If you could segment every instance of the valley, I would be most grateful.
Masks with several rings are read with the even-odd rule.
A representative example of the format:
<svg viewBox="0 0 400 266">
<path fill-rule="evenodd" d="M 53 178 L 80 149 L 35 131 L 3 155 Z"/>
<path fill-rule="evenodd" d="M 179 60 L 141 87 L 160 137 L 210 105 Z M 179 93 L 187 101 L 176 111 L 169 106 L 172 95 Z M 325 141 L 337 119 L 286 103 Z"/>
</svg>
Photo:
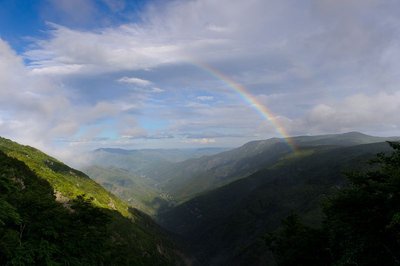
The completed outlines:
<svg viewBox="0 0 400 266">
<path fill-rule="evenodd" d="M 111 152 L 102 155 L 111 166 L 108 170 L 95 165 L 85 169 L 96 180 L 112 192 L 151 215 L 158 223 L 176 236 L 201 265 L 246 264 L 257 265 L 270 264 L 273 260 L 272 256 L 262 239 L 264 235 L 277 229 L 283 219 L 293 212 L 300 214 L 308 225 L 319 226 L 322 218 L 320 204 L 323 199 L 338 188 L 345 186 L 345 172 L 367 169 L 369 160 L 380 152 L 390 152 L 390 147 L 385 141 L 399 139 L 368 136 L 357 132 L 316 136 L 302 136 L 293 138 L 298 148 L 294 153 L 282 139 L 271 139 L 250 142 L 238 148 L 214 154 L 178 161 L 164 161 L 160 163 L 159 158 L 147 158 L 146 167 L 138 169 L 126 162 L 140 160 L 131 151 L 119 152 L 116 156 Z"/>
<path fill-rule="evenodd" d="M 268 236 L 280 228 L 282 221 L 292 214 L 299 215 L 306 226 L 319 229 L 325 216 L 321 205 L 325 200 L 347 186 L 346 175 L 354 171 L 359 172 L 374 171 L 374 167 L 368 163 L 379 153 L 390 154 L 391 148 L 387 141 L 398 141 L 398 137 L 388 138 L 374 137 L 355 132 L 341 134 L 294 137 L 295 152 L 283 140 L 276 138 L 249 142 L 235 149 L 171 150 L 129 150 L 102 148 L 89 153 L 90 163 L 83 169 L 86 174 L 72 168 L 32 147 L 20 145 L 4 138 L 0 139 L 0 163 L 3 163 L 2 190 L 7 193 L 0 198 L 3 207 L 0 214 L 0 230 L 18 230 L 18 225 L 28 223 L 34 226 L 44 226 L 20 205 L 16 205 L 8 187 L 12 186 L 20 201 L 28 200 L 25 195 L 32 189 L 32 211 L 42 207 L 42 215 L 50 215 L 57 210 L 55 223 L 61 223 L 56 219 L 64 219 L 65 226 L 73 227 L 78 225 L 68 224 L 71 215 L 97 215 L 100 219 L 92 233 L 102 232 L 102 247 L 110 247 L 104 258 L 96 255 L 101 249 L 84 251 L 93 253 L 92 259 L 81 253 L 72 252 L 66 260 L 74 260 L 84 256 L 89 264 L 106 263 L 112 265 L 193 265 L 275 265 L 275 258 L 266 240 Z M 45 242 L 54 246 L 55 251 L 46 255 L 50 261 L 60 261 L 58 248 L 63 248 L 57 237 L 48 236 Z M 1 254 L 0 259 L 20 259 L 21 254 L 10 252 Z M 21 241 L 36 243 L 36 236 L 27 234 Z M 42 255 L 34 252 L 28 258 L 39 263 Z M 93 239 L 90 235 L 86 242 L 82 242 L 82 250 L 87 249 Z M 44 196 L 50 205 L 43 205 L 34 202 Z M 0 245 L 16 245 L 10 240 L 0 239 Z M 67 243 L 80 235 L 67 235 L 63 241 Z M 89 226 L 97 220 L 88 219 L 81 226 Z M 41 182 L 42 192 L 36 192 L 35 184 Z M 57 224 L 50 226 L 59 235 Z M 20 251 L 29 252 L 29 245 Z"/>
</svg>

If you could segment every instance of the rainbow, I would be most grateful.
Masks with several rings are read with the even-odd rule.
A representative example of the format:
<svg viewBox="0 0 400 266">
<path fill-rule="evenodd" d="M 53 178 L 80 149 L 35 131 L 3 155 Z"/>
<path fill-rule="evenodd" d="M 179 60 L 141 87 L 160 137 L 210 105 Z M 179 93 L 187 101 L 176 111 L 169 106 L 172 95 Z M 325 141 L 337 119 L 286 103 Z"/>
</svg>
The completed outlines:
<svg viewBox="0 0 400 266">
<path fill-rule="evenodd" d="M 195 63 L 191 63 L 207 72 L 216 78 L 222 81 L 226 84 L 241 96 L 241 98 L 257 111 L 261 116 L 272 124 L 275 128 L 278 133 L 283 137 L 285 141 L 288 145 L 294 152 L 297 150 L 296 145 L 285 129 L 276 119 L 273 113 L 247 90 L 244 86 L 238 83 L 218 70 L 206 64 L 197 62 Z"/>
</svg>

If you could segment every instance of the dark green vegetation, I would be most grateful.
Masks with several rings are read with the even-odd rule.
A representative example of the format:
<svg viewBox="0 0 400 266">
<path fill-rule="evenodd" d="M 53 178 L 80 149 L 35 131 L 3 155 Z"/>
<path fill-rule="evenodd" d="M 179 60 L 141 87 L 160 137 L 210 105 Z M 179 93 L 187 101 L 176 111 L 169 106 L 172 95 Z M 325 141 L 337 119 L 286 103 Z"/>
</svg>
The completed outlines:
<svg viewBox="0 0 400 266">
<path fill-rule="evenodd" d="M 250 165 L 255 171 L 250 175 L 208 192 L 202 194 L 158 215 L 159 222 L 168 229 L 182 237 L 200 263 L 204 265 L 266 265 L 273 264 L 273 258 L 267 247 L 263 237 L 266 233 L 276 230 L 279 226 L 282 220 L 293 212 L 297 212 L 307 225 L 318 226 L 323 218 L 320 201 L 338 188 L 345 185 L 345 179 L 344 172 L 352 170 L 361 170 L 370 166 L 366 163 L 379 152 L 390 152 L 390 147 L 385 142 L 365 144 L 384 140 L 357 133 L 309 137 L 299 137 L 295 139 L 299 147 L 297 153 L 291 153 L 286 144 L 278 140 L 269 140 L 247 144 L 239 149 L 252 145 L 248 152 L 249 156 L 236 160 L 226 160 L 225 164 L 221 164 L 214 169 L 230 169 L 229 175 L 223 175 L 234 181 L 247 171 L 251 171 Z M 257 153 L 253 151 L 257 147 L 262 147 L 262 143 L 267 143 L 265 148 L 259 148 Z M 238 168 L 230 167 L 226 168 L 229 164 Z M 214 175 L 214 180 L 218 180 L 218 176 Z M 314 230 L 306 233 L 314 234 Z"/>
<path fill-rule="evenodd" d="M 0 138 L 0 265 L 177 265 L 180 261 L 175 254 L 175 249 L 160 229 L 144 214 L 129 207 L 82 173 L 71 168 L 35 149 L 27 146 L 23 146 L 5 139 Z"/>
<path fill-rule="evenodd" d="M 385 141 L 397 139 L 374 137 L 355 132 L 345 134 L 314 136 L 304 136 L 293 138 L 299 148 L 294 153 L 282 139 L 254 141 L 232 150 L 182 161 L 167 160 L 165 155 L 145 157 L 136 153 L 122 150 L 99 150 L 96 159 L 98 164 L 86 170 L 92 174 L 109 190 L 119 195 L 132 204 L 155 216 L 161 225 L 176 235 L 187 249 L 201 265 L 274 265 L 275 258 L 267 246 L 264 235 L 276 231 L 283 219 L 295 211 L 299 216 L 292 215 L 285 223 L 289 228 L 285 234 L 294 236 L 289 243 L 294 254 L 305 254 L 302 261 L 297 258 L 288 261 L 287 265 L 312 264 L 323 265 L 331 263 L 331 257 L 323 244 L 329 238 L 319 230 L 324 217 L 320 202 L 339 188 L 346 186 L 345 172 L 353 170 L 363 171 L 372 167 L 367 162 L 379 152 L 389 153 L 391 149 Z M 296 253 L 297 247 L 306 249 Z M 289 257 L 284 252 L 282 257 Z M 317 257 L 319 261 L 311 261 Z M 313 238 L 303 238 L 307 235 Z M 300 232 L 298 235 L 291 232 Z"/>
<path fill-rule="evenodd" d="M 272 250 L 278 265 L 391 265 L 400 265 L 400 259 L 400 143 L 390 143 L 395 152 L 390 155 L 379 154 L 374 163 L 376 167 L 368 171 L 353 172 L 347 176 L 349 184 L 345 187 L 337 191 L 325 200 L 323 210 L 324 215 L 321 229 L 315 229 L 301 223 L 299 217 L 292 215 L 285 220 L 281 229 L 267 238 L 267 242 Z"/>
</svg>

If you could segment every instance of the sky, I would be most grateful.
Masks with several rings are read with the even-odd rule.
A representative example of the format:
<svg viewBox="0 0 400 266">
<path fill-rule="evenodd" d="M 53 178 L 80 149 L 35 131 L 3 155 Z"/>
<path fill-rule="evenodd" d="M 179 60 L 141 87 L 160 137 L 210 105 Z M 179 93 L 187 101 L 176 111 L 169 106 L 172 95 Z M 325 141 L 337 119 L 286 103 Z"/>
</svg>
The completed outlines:
<svg viewBox="0 0 400 266">
<path fill-rule="evenodd" d="M 400 1 L 393 0 L 186 0 L 167 1 L 158 0 L 34 0 L 28 1 L 0 0 L 0 135 L 41 149 L 63 159 L 82 151 L 103 147 L 142 148 L 236 147 L 250 140 L 300 135 L 308 135 L 354 131 L 381 136 L 400 136 Z"/>
</svg>

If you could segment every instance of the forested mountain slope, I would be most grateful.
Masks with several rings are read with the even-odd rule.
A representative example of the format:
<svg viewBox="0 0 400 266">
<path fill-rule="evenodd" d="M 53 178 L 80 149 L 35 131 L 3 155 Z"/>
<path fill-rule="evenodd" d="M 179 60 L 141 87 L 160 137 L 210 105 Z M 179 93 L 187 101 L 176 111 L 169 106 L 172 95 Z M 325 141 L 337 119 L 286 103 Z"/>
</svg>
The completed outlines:
<svg viewBox="0 0 400 266">
<path fill-rule="evenodd" d="M 271 263 L 271 257 L 260 237 L 277 228 L 282 220 L 293 211 L 300 213 L 308 224 L 319 224 L 321 217 L 320 202 L 323 197 L 344 184 L 344 172 L 350 170 L 361 169 L 367 166 L 367 161 L 374 157 L 376 153 L 390 150 L 388 143 L 374 143 L 361 145 L 340 147 L 336 146 L 314 146 L 299 148 L 297 155 L 283 157 L 274 164 L 266 167 L 247 177 L 212 191 L 203 194 L 180 205 L 164 213 L 160 213 L 159 222 L 168 229 L 182 236 L 191 248 L 197 258 L 205 265 L 262 265 Z"/>
<path fill-rule="evenodd" d="M 346 185 L 336 190 L 326 198 L 321 205 L 323 211 L 322 226 L 317 227 L 304 224 L 298 214 L 294 213 L 283 220 L 279 229 L 265 236 L 264 241 L 273 253 L 275 261 L 279 266 L 304 265 L 359 265 L 370 266 L 381 265 L 390 266 L 399 265 L 400 255 L 400 142 L 388 142 L 393 150 L 389 153 L 380 153 L 370 162 L 371 168 L 354 171 L 346 175 Z"/>
<path fill-rule="evenodd" d="M 0 264 L 4 265 L 177 265 L 181 261 L 176 254 L 175 248 L 160 228 L 146 215 L 132 208 L 104 189 L 84 174 L 67 166 L 53 158 L 29 146 L 23 146 L 9 140 L 0 138 Z"/>
<path fill-rule="evenodd" d="M 314 153 L 313 149 L 306 149 L 296 155 L 284 139 L 276 138 L 252 141 L 234 149 L 213 154 L 222 149 L 178 150 L 134 150 L 112 149 L 98 149 L 90 154 L 91 165 L 87 166 L 84 171 L 109 190 L 128 202 L 133 206 L 139 208 L 152 216 L 158 212 L 162 212 L 170 207 L 188 200 L 200 194 L 228 184 L 246 177 L 264 168 L 274 165 L 284 158 L 296 156 L 303 156 L 307 153 Z M 303 136 L 293 137 L 292 140 L 300 150 L 307 147 L 329 148 L 351 146 L 362 144 L 381 142 L 392 138 L 375 137 L 356 132 L 349 133 L 311 136 Z M 184 157 L 203 154 L 202 156 L 181 161 Z"/>
<path fill-rule="evenodd" d="M 171 165 L 161 171 L 159 187 L 169 194 L 178 202 L 182 202 L 191 198 L 205 191 L 211 190 L 225 185 L 254 173 L 263 168 L 273 165 L 286 156 L 293 154 L 293 150 L 282 138 L 270 138 L 272 139 L 253 141 L 247 143 L 240 147 L 224 152 L 213 155 L 188 160 Z M 318 146 L 318 147 L 351 146 L 362 144 L 382 142 L 386 140 L 397 139 L 395 138 L 386 138 L 370 136 L 357 132 L 348 132 L 350 133 L 310 136 L 303 136 L 293 137 L 292 141 L 298 148 Z"/>
</svg>

